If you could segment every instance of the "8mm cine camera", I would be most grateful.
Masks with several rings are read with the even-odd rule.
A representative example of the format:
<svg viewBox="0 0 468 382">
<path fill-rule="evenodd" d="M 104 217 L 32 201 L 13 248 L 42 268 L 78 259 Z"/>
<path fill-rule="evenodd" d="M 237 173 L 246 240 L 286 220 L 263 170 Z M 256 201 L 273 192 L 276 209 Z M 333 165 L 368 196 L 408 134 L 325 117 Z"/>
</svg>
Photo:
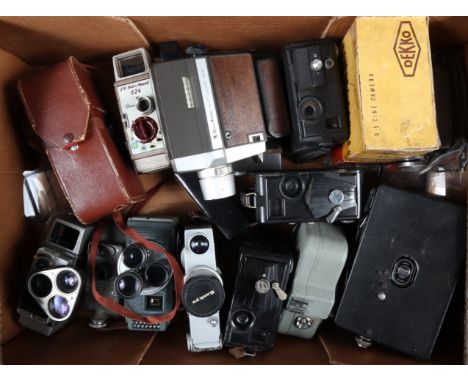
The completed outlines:
<svg viewBox="0 0 468 382">
<path fill-rule="evenodd" d="M 224 303 L 225 295 L 222 278 L 216 264 L 215 247 L 212 227 L 208 226 L 186 228 L 184 235 L 185 246 L 181 253 L 181 261 L 185 270 L 184 287 L 182 291 L 182 303 L 187 311 L 189 320 L 190 332 L 187 336 L 187 342 L 188 350 L 194 352 L 217 350 L 222 349 L 221 325 L 219 311 Z"/>
<path fill-rule="evenodd" d="M 56 218 L 46 240 L 36 252 L 26 285 L 21 296 L 17 311 L 19 315 L 19 322 L 25 327 L 47 336 L 51 335 L 66 325 L 71 319 L 76 309 L 84 284 L 82 273 L 86 263 L 86 247 L 93 230 L 94 226 L 83 226 L 70 216 L 63 216 Z"/>
</svg>

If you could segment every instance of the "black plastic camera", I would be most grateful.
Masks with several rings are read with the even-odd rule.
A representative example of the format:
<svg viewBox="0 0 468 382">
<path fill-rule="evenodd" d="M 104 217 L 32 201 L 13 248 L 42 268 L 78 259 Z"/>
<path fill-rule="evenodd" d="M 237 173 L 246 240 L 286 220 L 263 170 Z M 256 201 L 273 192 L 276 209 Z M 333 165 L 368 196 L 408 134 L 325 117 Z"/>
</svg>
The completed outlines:
<svg viewBox="0 0 468 382">
<path fill-rule="evenodd" d="M 353 221 L 359 219 L 360 215 L 361 193 L 361 173 L 357 171 L 333 170 L 335 171 L 305 171 L 271 172 L 257 173 L 255 192 L 242 194 L 242 201 L 245 207 L 256 208 L 257 222 L 262 223 L 293 223 L 323 221 L 330 223 L 337 221 Z"/>
<path fill-rule="evenodd" d="M 174 294 L 174 281 L 171 267 L 164 254 L 155 252 L 147 249 L 142 245 L 127 239 L 126 247 L 120 254 L 117 266 L 118 274 L 114 284 L 117 295 L 124 300 L 125 307 L 143 316 L 155 316 L 167 314 L 174 308 L 175 301 Z M 146 239 L 157 243 L 171 253 L 176 253 L 178 238 L 178 218 L 174 217 L 163 218 L 143 217 L 133 217 L 128 219 L 127 225 L 134 229 Z M 129 330 L 158 331 L 164 331 L 168 327 L 169 321 L 162 324 L 151 324 L 126 318 Z"/>
<path fill-rule="evenodd" d="M 293 267 L 292 256 L 287 252 L 281 253 L 276 250 L 261 248 L 255 245 L 246 244 L 241 247 L 238 270 L 224 337 L 224 345 L 232 347 L 242 347 L 246 355 L 254 355 L 258 351 L 267 350 L 273 347 L 279 322 L 280 315 L 284 301 L 288 298 L 284 291 L 287 286 L 288 280 Z"/>
<path fill-rule="evenodd" d="M 66 325 L 72 318 L 77 306 L 84 284 L 82 274 L 86 261 L 86 247 L 94 227 L 81 225 L 72 217 L 67 215 L 56 218 L 46 239 L 36 253 L 29 273 L 28 280 L 21 296 L 17 311 L 19 315 L 19 322 L 25 327 L 47 336 L 51 335 Z"/>
<path fill-rule="evenodd" d="M 295 160 L 299 162 L 307 161 L 329 152 L 334 145 L 345 142 L 349 136 L 349 129 L 346 106 L 339 67 L 339 53 L 337 45 L 331 40 L 318 40 L 287 45 L 282 51 L 289 102 L 292 126 L 291 139 L 292 152 Z"/>
</svg>

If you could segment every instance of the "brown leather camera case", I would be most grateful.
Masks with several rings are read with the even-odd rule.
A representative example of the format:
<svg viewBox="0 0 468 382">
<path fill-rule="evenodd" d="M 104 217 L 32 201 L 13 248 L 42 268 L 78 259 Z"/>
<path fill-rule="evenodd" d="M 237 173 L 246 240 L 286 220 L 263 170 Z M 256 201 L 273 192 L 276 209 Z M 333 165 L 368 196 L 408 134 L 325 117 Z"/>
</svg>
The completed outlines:
<svg viewBox="0 0 468 382">
<path fill-rule="evenodd" d="M 144 191 L 138 177 L 123 160 L 108 132 L 104 120 L 104 111 L 93 85 L 90 71 L 73 56 L 64 61 L 18 82 L 18 88 L 34 131 L 44 142 L 47 155 L 65 194 L 77 218 L 84 224 L 91 223 L 127 206 L 143 200 Z"/>
</svg>

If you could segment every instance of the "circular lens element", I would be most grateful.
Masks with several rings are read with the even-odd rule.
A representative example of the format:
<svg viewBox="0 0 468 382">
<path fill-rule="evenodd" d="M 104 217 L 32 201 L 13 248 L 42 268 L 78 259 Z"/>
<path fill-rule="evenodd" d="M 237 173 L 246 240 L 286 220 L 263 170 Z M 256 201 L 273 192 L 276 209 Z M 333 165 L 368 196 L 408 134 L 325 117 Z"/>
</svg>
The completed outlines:
<svg viewBox="0 0 468 382">
<path fill-rule="evenodd" d="M 305 99 L 300 102 L 299 107 L 299 112 L 301 120 L 314 120 L 322 117 L 323 113 L 323 105 L 317 98 L 311 97 Z"/>
<path fill-rule="evenodd" d="M 225 294 L 223 287 L 219 279 L 213 276 L 201 275 L 188 279 L 184 285 L 181 296 L 182 303 L 187 312 L 197 317 L 208 317 L 214 314 L 220 310 L 224 302 Z"/>
<path fill-rule="evenodd" d="M 135 135 L 141 143 L 149 143 L 155 138 L 158 131 L 158 126 L 156 122 L 152 118 L 148 117 L 140 117 L 133 122 L 131 127 Z"/>
<path fill-rule="evenodd" d="M 36 274 L 31 277 L 30 282 L 30 291 L 36 296 L 40 298 L 43 298 L 50 294 L 52 290 L 52 283 L 50 279 L 50 278 L 43 274 Z"/>
<path fill-rule="evenodd" d="M 48 303 L 48 308 L 50 313 L 54 318 L 58 319 L 62 319 L 68 316 L 70 312 L 70 306 L 67 300 L 67 299 L 62 296 L 58 295 L 56 295 L 51 298 Z"/>
<path fill-rule="evenodd" d="M 255 321 L 255 317 L 253 313 L 247 310 L 240 310 L 236 312 L 233 315 L 231 320 L 233 325 L 240 330 L 245 330 L 249 328 L 253 325 Z"/>
<path fill-rule="evenodd" d="M 143 286 L 143 282 L 141 278 L 137 273 L 133 272 L 126 272 L 119 275 L 116 279 L 115 284 L 115 288 L 118 295 L 122 298 L 126 299 L 130 299 L 135 297 L 139 295 L 141 291 Z"/>
<path fill-rule="evenodd" d="M 147 281 L 150 285 L 154 287 L 163 288 L 169 281 L 171 277 L 171 273 L 167 265 L 163 262 L 159 262 L 148 266 L 145 270 L 145 277 Z"/>
<path fill-rule="evenodd" d="M 144 263 L 147 251 L 144 247 L 138 244 L 131 244 L 130 246 L 126 247 L 123 253 L 123 264 L 129 268 L 134 268 L 141 267 Z"/>
<path fill-rule="evenodd" d="M 205 236 L 201 235 L 195 235 L 190 241 L 190 249 L 193 253 L 198 254 L 203 254 L 207 252 L 209 248 L 209 241 Z"/>
<path fill-rule="evenodd" d="M 70 293 L 74 292 L 77 288 L 79 284 L 79 278 L 77 274 L 71 271 L 67 270 L 59 273 L 57 277 L 57 286 L 62 292 L 66 293 Z"/>
<path fill-rule="evenodd" d="M 287 198 L 295 198 L 299 196 L 302 192 L 303 190 L 303 185 L 302 181 L 299 177 L 295 176 L 285 176 L 281 181 L 279 186 L 280 190 L 281 193 Z"/>
</svg>

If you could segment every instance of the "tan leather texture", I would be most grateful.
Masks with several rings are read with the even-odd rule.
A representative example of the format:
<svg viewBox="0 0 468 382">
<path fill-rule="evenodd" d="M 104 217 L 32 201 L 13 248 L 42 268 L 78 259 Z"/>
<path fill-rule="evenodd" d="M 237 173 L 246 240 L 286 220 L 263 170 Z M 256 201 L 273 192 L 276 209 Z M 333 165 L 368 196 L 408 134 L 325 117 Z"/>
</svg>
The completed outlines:
<svg viewBox="0 0 468 382">
<path fill-rule="evenodd" d="M 88 69 L 75 58 L 70 58 L 48 69 L 34 74 L 18 83 L 18 88 L 34 131 L 42 138 L 49 159 L 62 188 L 77 218 L 84 224 L 92 223 L 118 210 L 142 200 L 144 196 L 143 188 L 137 176 L 122 159 L 106 128 L 102 106 L 98 96 L 94 89 L 91 75 Z"/>
</svg>

